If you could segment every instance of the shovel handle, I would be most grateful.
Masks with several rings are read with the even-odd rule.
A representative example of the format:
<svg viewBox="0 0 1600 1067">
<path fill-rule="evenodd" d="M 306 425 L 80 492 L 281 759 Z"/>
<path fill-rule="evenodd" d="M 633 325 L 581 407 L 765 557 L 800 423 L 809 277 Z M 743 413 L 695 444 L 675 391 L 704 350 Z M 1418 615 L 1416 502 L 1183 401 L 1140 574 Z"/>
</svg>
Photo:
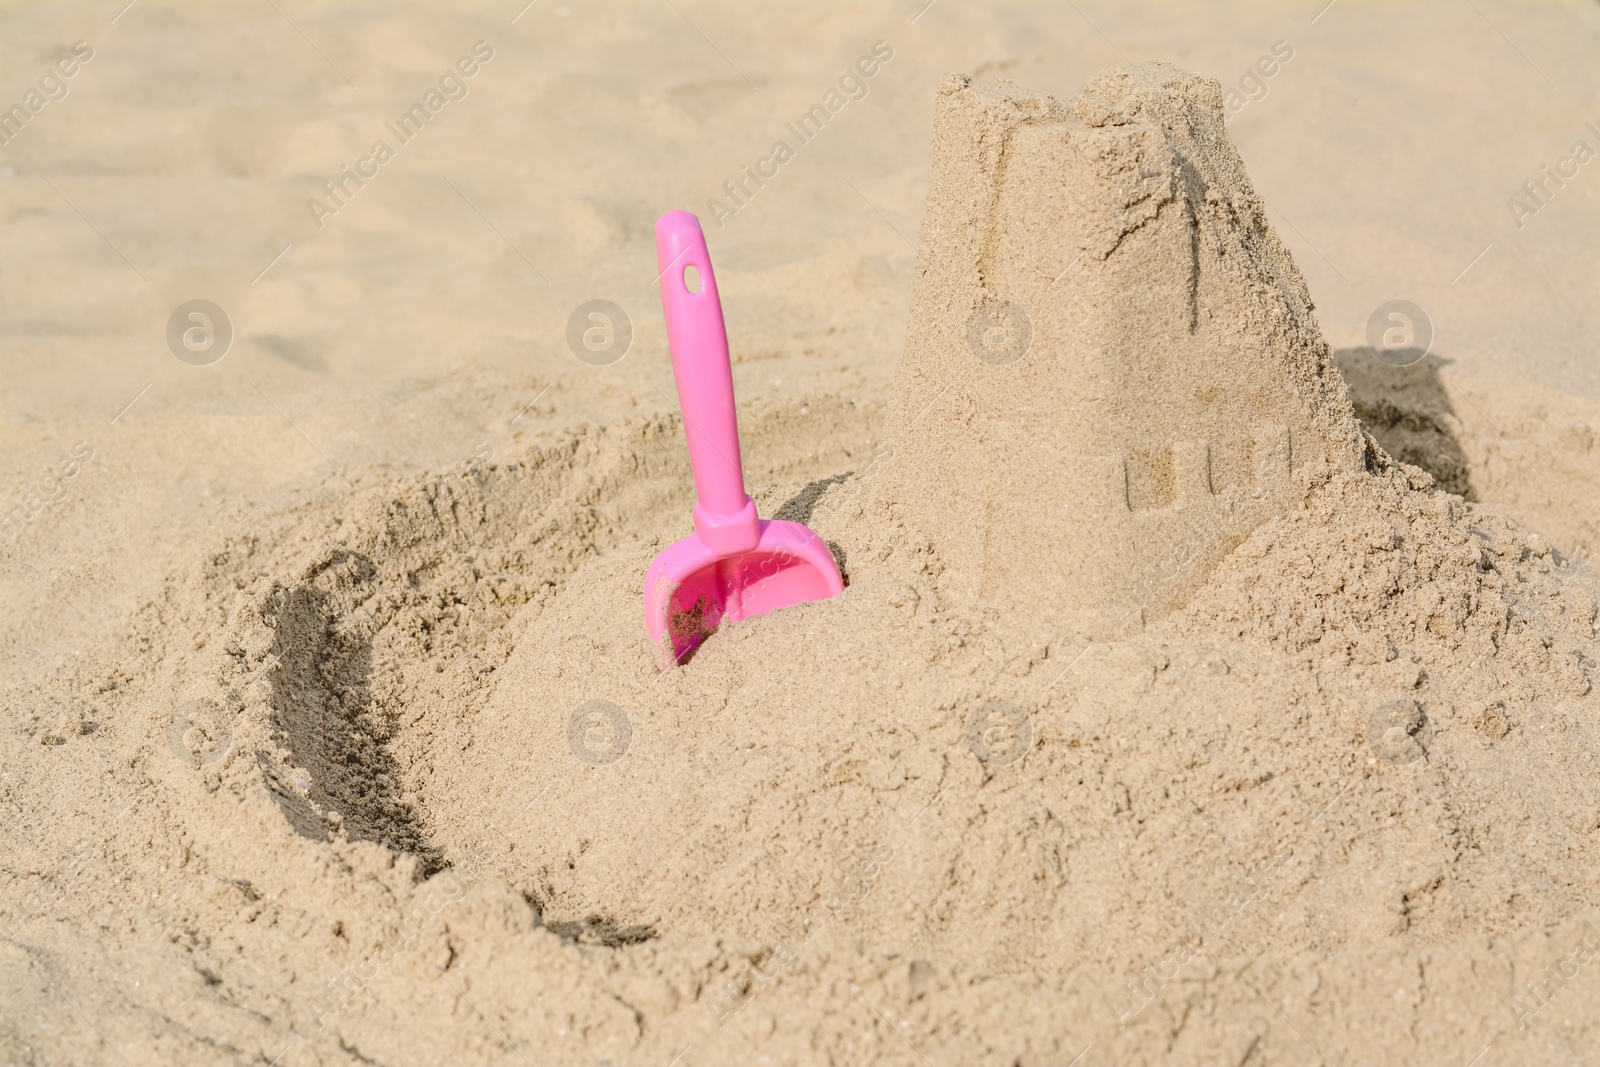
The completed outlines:
<svg viewBox="0 0 1600 1067">
<path fill-rule="evenodd" d="M 754 504 L 745 491 L 728 345 L 720 300 L 703 232 L 695 215 L 676 209 L 658 219 L 655 227 L 662 300 L 671 357 L 698 502 L 694 510 L 695 530 L 715 552 L 737 552 L 753 548 L 760 536 Z M 691 267 L 698 276 L 698 288 L 691 293 L 685 277 Z"/>
</svg>

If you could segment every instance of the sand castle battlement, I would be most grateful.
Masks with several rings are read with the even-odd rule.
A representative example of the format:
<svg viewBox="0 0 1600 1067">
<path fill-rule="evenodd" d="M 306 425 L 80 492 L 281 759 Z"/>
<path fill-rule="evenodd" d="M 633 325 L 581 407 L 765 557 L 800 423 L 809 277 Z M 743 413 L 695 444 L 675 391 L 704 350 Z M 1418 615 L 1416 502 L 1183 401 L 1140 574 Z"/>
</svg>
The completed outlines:
<svg viewBox="0 0 1600 1067">
<path fill-rule="evenodd" d="M 898 461 L 885 479 L 881 495 L 929 535 L 955 591 L 994 605 L 1015 619 L 1103 638 L 1121 634 L 1182 603 L 1214 564 L 1261 522 L 1294 506 L 1333 470 L 1360 468 L 1361 434 L 1316 323 L 1305 282 L 1272 229 L 1225 132 L 1219 84 L 1154 62 L 1102 73 L 1070 106 L 1004 83 L 981 87 L 953 74 L 941 82 L 935 114 L 932 169 L 909 326 L 890 429 Z"/>
</svg>

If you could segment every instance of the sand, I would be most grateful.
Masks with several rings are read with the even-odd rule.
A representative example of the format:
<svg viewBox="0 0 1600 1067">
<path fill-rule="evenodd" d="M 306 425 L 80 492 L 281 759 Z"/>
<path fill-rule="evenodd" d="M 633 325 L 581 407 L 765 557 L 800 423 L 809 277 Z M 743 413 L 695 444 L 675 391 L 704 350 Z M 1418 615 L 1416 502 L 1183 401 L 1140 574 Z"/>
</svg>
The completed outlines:
<svg viewBox="0 0 1600 1067">
<path fill-rule="evenodd" d="M 844 333 L 786 337 L 771 307 L 733 335 L 749 486 L 763 514 L 808 522 L 831 544 L 848 581 L 843 596 L 722 628 L 678 668 L 662 673 L 641 625 L 641 577 L 652 554 L 689 530 L 690 481 L 656 325 L 635 314 L 638 349 L 604 380 L 569 355 L 553 386 L 491 365 L 393 394 L 396 438 L 435 411 L 489 412 L 456 455 L 303 448 L 282 488 L 240 445 L 232 472 L 212 470 L 165 420 L 28 446 L 49 457 L 53 486 L 6 551 L 18 610 L 7 639 L 4 866 L 0 873 L 0 1060 L 23 1063 L 1059 1063 L 1584 1062 L 1599 1052 L 1600 808 L 1596 698 L 1600 401 L 1478 360 L 1386 366 L 1346 328 L 1326 342 L 1300 248 L 1277 229 L 1245 169 L 1224 85 L 1165 63 L 1087 72 L 1060 100 L 980 77 L 927 75 L 906 47 L 880 73 L 907 78 L 928 177 L 917 254 L 858 268 Z M 902 285 L 910 314 L 891 354 L 856 361 L 848 353 L 895 329 L 865 321 L 877 286 Z M 167 527 L 139 523 L 138 472 L 153 459 L 169 476 Z M 790 301 L 825 304 L 841 272 L 810 265 Z M 76 641 L 47 629 L 63 603 L 84 620 Z M 803 389 L 756 388 L 770 359 Z M 671 105 L 690 111 L 726 91 L 703 86 Z M 120 516 L 137 568 L 108 548 Z M 738 255 L 720 278 L 731 310 L 741 279 Z M 780 265 L 756 303 L 794 286 Z M 92 616 L 72 592 L 102 589 Z"/>
<path fill-rule="evenodd" d="M 1306 285 L 1273 232 L 1225 131 L 1223 97 L 1216 83 L 1153 67 L 1102 74 L 1069 106 L 1006 85 L 977 89 L 958 76 L 941 83 L 935 114 L 930 191 L 905 357 L 898 368 L 891 431 L 898 458 L 886 476 L 885 499 L 934 536 L 951 585 L 1023 630 L 1068 630 L 1094 639 L 1127 635 L 1186 599 L 1214 564 L 1260 522 L 1286 511 L 1333 473 L 1360 467 L 1360 432 L 1315 322 Z"/>
</svg>

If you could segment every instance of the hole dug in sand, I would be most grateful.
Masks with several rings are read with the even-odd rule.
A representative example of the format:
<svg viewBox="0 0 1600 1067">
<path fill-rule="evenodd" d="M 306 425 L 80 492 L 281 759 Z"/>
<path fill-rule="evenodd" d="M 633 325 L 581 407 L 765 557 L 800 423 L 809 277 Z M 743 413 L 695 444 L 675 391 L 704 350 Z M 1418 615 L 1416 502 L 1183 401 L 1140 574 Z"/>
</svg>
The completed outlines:
<svg viewBox="0 0 1600 1067">
<path fill-rule="evenodd" d="M 378 593 L 378 568 L 366 556 L 335 549 L 308 582 L 276 593 L 265 607 L 274 632 L 273 653 L 279 666 L 269 673 L 273 722 L 280 729 L 292 770 L 278 766 L 264 752 L 259 754 L 286 817 L 297 832 L 320 840 L 327 836 L 326 822 L 343 828 L 350 839 L 378 842 L 388 848 L 420 855 L 429 874 L 443 864 L 426 840 L 424 828 L 412 804 L 401 794 L 396 763 L 390 749 L 399 721 L 375 708 L 369 686 L 372 665 L 372 636 L 355 616 L 355 608 Z"/>
</svg>

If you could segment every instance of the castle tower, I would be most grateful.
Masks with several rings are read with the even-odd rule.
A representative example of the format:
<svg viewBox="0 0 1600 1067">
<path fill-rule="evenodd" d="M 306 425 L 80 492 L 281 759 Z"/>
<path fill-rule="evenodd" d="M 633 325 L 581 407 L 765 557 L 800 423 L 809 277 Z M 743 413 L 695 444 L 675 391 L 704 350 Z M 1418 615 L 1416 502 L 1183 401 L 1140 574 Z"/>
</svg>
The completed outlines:
<svg viewBox="0 0 1600 1067">
<path fill-rule="evenodd" d="M 1259 523 L 1296 505 L 1335 469 L 1359 470 L 1363 453 L 1361 433 L 1317 325 L 1305 282 L 1270 226 L 1224 128 L 1220 85 L 1165 64 L 1149 63 L 1102 73 L 1069 107 L 1007 84 L 980 87 L 952 74 L 940 84 L 935 116 L 931 182 L 918 256 L 907 346 L 899 365 L 889 432 L 895 451 L 879 492 L 932 540 L 947 588 L 1023 622 L 1101 639 L 1122 635 L 1183 603 L 1212 567 Z"/>
</svg>

